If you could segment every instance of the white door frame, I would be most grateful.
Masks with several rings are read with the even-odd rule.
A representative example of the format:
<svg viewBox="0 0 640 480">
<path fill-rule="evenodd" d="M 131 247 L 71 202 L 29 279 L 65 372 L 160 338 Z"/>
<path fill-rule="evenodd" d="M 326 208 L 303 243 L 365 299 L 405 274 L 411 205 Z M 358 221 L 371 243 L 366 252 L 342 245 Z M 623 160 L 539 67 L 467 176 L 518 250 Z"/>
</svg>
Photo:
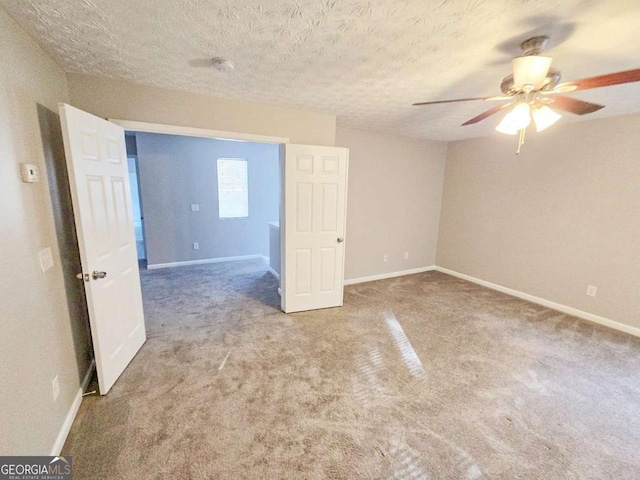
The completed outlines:
<svg viewBox="0 0 640 480">
<path fill-rule="evenodd" d="M 283 137 L 268 136 L 237 132 L 232 132 L 181 126 L 170 125 L 136 121 L 107 118 L 107 120 L 120 126 L 126 130 L 139 132 L 154 133 L 210 138 L 222 140 L 232 140 L 256 142 L 282 144 L 289 143 L 291 139 Z"/>
</svg>

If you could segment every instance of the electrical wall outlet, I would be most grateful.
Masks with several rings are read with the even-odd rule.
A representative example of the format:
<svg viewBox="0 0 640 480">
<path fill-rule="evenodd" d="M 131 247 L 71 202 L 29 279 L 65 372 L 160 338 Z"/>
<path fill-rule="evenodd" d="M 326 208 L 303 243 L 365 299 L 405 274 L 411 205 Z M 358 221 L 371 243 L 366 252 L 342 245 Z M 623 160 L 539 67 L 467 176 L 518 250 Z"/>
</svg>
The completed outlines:
<svg viewBox="0 0 640 480">
<path fill-rule="evenodd" d="M 199 250 L 199 244 L 198 242 L 194 242 L 193 245 L 193 249 L 195 250 Z"/>
<path fill-rule="evenodd" d="M 56 375 L 53 379 L 51 383 L 52 389 L 52 395 L 54 402 L 55 400 L 56 402 L 60 392 L 60 388 L 58 376 Z"/>
<path fill-rule="evenodd" d="M 596 286 L 588 285 L 587 292 L 586 290 L 586 295 L 593 297 L 595 297 L 597 292 L 597 288 Z"/>
<path fill-rule="evenodd" d="M 405 251 L 407 252 L 404 252 L 404 258 L 405 260 L 409 258 L 409 252 Z"/>
<path fill-rule="evenodd" d="M 54 266 L 52 253 L 50 248 L 48 247 L 39 252 L 39 260 L 42 274 L 48 270 Z"/>
<path fill-rule="evenodd" d="M 195 212 L 199 211 L 199 204 L 192 204 L 191 203 L 190 208 L 192 212 Z"/>
<path fill-rule="evenodd" d="M 383 261 L 386 262 L 388 262 L 388 254 L 385 254 L 383 257 Z"/>
</svg>

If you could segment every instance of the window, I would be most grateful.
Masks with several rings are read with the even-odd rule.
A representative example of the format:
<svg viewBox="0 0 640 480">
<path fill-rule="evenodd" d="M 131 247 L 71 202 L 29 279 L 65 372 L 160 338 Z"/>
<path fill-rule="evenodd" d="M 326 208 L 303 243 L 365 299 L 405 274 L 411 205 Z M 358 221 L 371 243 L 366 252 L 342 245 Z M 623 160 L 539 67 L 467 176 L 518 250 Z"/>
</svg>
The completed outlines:
<svg viewBox="0 0 640 480">
<path fill-rule="evenodd" d="M 248 187 L 247 162 L 245 159 L 227 158 L 217 158 L 217 165 L 218 190 L 219 212 L 219 218 L 247 218 L 249 214 L 248 211 Z"/>
</svg>

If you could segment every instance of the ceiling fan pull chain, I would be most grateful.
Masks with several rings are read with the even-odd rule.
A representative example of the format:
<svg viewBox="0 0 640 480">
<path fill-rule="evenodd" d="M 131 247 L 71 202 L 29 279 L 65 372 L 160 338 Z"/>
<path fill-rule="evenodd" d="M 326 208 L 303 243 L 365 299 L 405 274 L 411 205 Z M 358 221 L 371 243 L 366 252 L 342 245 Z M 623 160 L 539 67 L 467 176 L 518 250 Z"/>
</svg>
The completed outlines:
<svg viewBox="0 0 640 480">
<path fill-rule="evenodd" d="M 526 128 L 524 128 L 520 130 L 519 135 L 518 147 L 516 153 L 518 155 L 520 153 L 521 147 L 524 143 L 525 139 Z"/>
</svg>

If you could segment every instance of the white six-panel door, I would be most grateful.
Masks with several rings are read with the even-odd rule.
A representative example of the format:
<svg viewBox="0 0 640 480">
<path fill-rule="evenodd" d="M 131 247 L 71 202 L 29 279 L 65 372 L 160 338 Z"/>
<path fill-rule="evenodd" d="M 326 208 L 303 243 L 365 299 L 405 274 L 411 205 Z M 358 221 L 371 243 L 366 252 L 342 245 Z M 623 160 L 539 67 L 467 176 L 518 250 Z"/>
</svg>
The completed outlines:
<svg viewBox="0 0 640 480">
<path fill-rule="evenodd" d="M 348 150 L 344 148 L 286 144 L 283 148 L 283 169 L 284 174 L 283 189 L 283 237 L 281 273 L 282 308 L 286 313 L 339 306 L 343 304 L 345 235 L 347 175 L 348 167 Z"/>
<path fill-rule="evenodd" d="M 60 104 L 60 114 L 81 260 L 85 285 L 100 393 L 106 394 L 146 340 L 135 238 L 133 226 L 127 159 L 123 129 L 112 123 L 65 104 Z"/>
</svg>

